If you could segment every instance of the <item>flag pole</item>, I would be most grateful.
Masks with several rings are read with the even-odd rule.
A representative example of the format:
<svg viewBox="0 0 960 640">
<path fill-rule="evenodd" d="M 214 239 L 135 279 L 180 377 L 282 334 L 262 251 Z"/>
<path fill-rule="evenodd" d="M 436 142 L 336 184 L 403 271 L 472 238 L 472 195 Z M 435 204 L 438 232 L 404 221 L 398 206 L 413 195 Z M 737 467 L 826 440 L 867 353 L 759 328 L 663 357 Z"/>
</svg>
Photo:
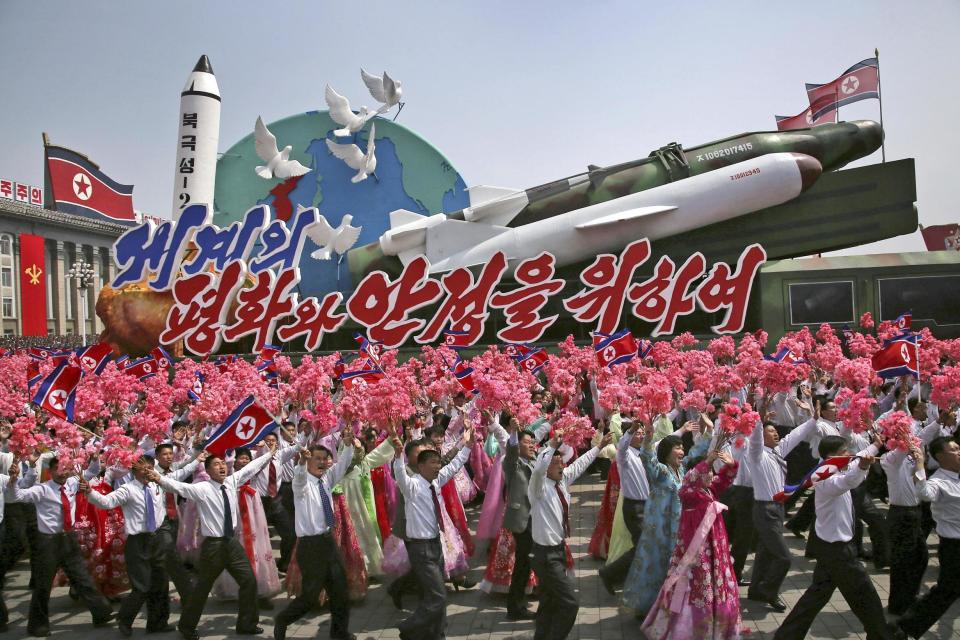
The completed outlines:
<svg viewBox="0 0 960 640">
<path fill-rule="evenodd" d="M 878 94 L 881 128 L 883 132 L 883 137 L 881 142 L 882 158 L 882 162 L 885 163 L 885 130 L 883 126 L 882 96 L 881 84 L 880 81 L 879 58 L 879 52 L 878 48 L 875 48 L 875 57 L 877 61 L 878 87 Z"/>
</svg>

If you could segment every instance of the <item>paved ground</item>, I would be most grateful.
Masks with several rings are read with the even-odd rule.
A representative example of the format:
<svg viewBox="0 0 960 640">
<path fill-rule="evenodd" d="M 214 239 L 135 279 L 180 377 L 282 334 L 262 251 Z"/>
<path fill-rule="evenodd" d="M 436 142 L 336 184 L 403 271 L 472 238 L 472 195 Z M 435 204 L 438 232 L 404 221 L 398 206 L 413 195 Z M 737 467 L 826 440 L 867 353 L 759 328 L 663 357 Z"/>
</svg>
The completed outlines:
<svg viewBox="0 0 960 640">
<path fill-rule="evenodd" d="M 604 591 L 597 576 L 598 562 L 588 557 L 587 548 L 603 488 L 598 475 L 588 475 L 575 487 L 571 513 L 574 536 L 571 542 L 576 563 L 576 573 L 581 603 L 577 626 L 570 639 L 630 639 L 639 637 L 639 623 L 630 616 L 620 614 L 614 599 Z M 532 632 L 533 622 L 509 622 L 505 620 L 505 597 L 488 595 L 475 590 L 449 594 L 448 617 L 450 639 L 494 639 L 525 638 Z M 387 597 L 383 585 L 373 584 L 364 603 L 352 609 L 351 629 L 362 639 L 371 638 L 387 640 L 400 638 L 395 626 L 402 617 Z M 50 605 L 52 637 L 76 640 L 121 638 L 115 629 L 92 629 L 88 612 L 80 605 L 71 601 L 64 587 L 54 590 Z M 864 639 L 863 630 L 838 592 L 818 618 L 811 631 L 810 638 Z M 8 637 L 20 637 L 25 634 L 25 620 L 29 601 L 27 564 L 24 560 L 9 577 L 5 595 L 12 614 Z M 792 607 L 812 579 L 813 562 L 804 559 L 800 541 L 790 535 L 788 542 L 794 552 L 794 564 L 785 584 L 783 598 Z M 200 629 L 203 637 L 218 639 L 232 635 L 236 605 L 210 599 Z M 759 639 L 770 638 L 785 614 L 774 614 L 763 605 L 742 599 L 744 624 L 753 631 L 748 637 Z M 324 612 L 307 618 L 288 630 L 288 638 L 328 638 L 330 617 Z M 960 640 L 960 604 L 956 604 L 925 637 Z M 874 583 L 885 603 L 889 576 L 877 573 L 870 568 Z M 934 552 L 925 582 L 927 589 L 934 583 L 938 568 Z M 268 639 L 272 630 L 272 611 L 261 611 L 261 619 Z M 134 627 L 134 637 L 144 637 L 142 617 Z M 275 599 L 276 608 L 286 606 L 286 596 Z M 483 570 L 475 570 L 472 575 L 479 580 Z M 178 633 L 154 638 L 179 638 Z M 178 608 L 175 604 L 172 622 L 176 622 Z M 477 558 L 486 558 L 485 554 L 478 552 Z"/>
</svg>

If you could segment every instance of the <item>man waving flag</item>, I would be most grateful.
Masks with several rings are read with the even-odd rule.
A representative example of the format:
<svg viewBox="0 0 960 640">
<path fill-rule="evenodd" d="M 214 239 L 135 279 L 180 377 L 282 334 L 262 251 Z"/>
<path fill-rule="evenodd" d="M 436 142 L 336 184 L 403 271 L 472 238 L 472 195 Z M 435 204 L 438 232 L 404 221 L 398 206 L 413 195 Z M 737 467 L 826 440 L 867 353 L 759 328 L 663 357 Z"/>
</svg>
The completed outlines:
<svg viewBox="0 0 960 640">
<path fill-rule="evenodd" d="M 275 418 L 255 401 L 254 395 L 250 395 L 244 401 L 240 403 L 205 443 L 203 448 L 211 454 L 222 458 L 227 450 L 242 447 L 249 447 L 261 441 L 264 437 L 275 429 L 277 425 Z"/>
</svg>

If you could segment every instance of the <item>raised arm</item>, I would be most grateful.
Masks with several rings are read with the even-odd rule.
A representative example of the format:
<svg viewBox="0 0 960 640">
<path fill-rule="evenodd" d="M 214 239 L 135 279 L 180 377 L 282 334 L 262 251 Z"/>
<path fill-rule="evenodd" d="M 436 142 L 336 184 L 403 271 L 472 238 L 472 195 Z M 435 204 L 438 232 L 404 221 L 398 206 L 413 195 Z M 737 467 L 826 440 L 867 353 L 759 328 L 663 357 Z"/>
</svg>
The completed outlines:
<svg viewBox="0 0 960 640">
<path fill-rule="evenodd" d="M 612 439 L 612 435 L 608 435 L 604 437 L 606 444 L 602 443 L 601 446 L 593 448 L 581 456 L 563 470 L 563 476 L 565 481 L 569 485 L 576 481 L 586 470 L 589 466 L 594 461 L 601 450 Z"/>
<path fill-rule="evenodd" d="M 536 460 L 528 488 L 528 496 L 530 497 L 543 495 L 545 491 L 545 477 L 553 456 L 556 450 L 553 446 L 547 445 L 539 454 Z"/>
<path fill-rule="evenodd" d="M 185 498 L 195 500 L 199 499 L 203 494 L 202 484 L 195 484 L 183 482 L 171 479 L 169 476 L 161 476 L 157 473 L 156 476 L 151 478 L 159 484 L 164 489 Z"/>
<path fill-rule="evenodd" d="M 119 488 L 107 494 L 103 494 L 96 491 L 91 491 L 88 485 L 84 490 L 87 501 L 99 509 L 103 510 L 107 510 L 115 508 L 124 504 L 130 499 L 129 483 L 123 485 Z"/>
<path fill-rule="evenodd" d="M 199 457 L 185 463 L 181 467 L 170 472 L 166 477 L 179 481 L 185 481 L 192 476 L 201 461 L 201 457 Z M 205 452 L 200 455 L 204 457 L 207 457 Z"/>
<path fill-rule="evenodd" d="M 336 463 L 325 475 L 325 479 L 331 488 L 338 483 L 347 472 L 357 451 L 357 447 L 353 444 L 348 443 L 341 451 Z"/>
<path fill-rule="evenodd" d="M 394 457 L 394 450 L 388 438 L 370 452 L 366 454 L 361 462 L 361 466 L 363 470 L 368 471 L 379 467 L 389 462 Z"/>
<path fill-rule="evenodd" d="M 462 445 L 458 453 L 450 463 L 446 465 L 441 469 L 437 478 L 437 482 L 441 487 L 454 477 L 454 476 L 464 465 L 469 458 L 470 452 L 470 446 Z"/>
<path fill-rule="evenodd" d="M 252 478 L 264 468 L 269 463 L 273 461 L 276 450 L 272 450 L 267 453 L 256 458 L 242 468 L 231 476 L 234 482 L 236 487 L 241 486 Z"/>
<path fill-rule="evenodd" d="M 835 474 L 827 479 L 815 483 L 815 490 L 822 492 L 826 495 L 831 496 L 838 496 L 860 485 L 866 477 L 869 464 L 865 469 L 861 464 L 857 464 L 841 474 Z"/>
<path fill-rule="evenodd" d="M 762 459 L 763 447 L 763 434 L 764 426 L 759 420 L 750 436 L 747 446 L 747 451 L 746 455 L 747 459 L 754 463 L 758 463 Z"/>
<path fill-rule="evenodd" d="M 416 486 L 407 475 L 405 458 L 402 454 L 398 454 L 393 463 L 394 474 L 394 478 L 398 488 L 405 499 L 410 500 L 413 494 Z"/>
<path fill-rule="evenodd" d="M 786 457 L 800 442 L 809 440 L 817 428 L 817 419 L 815 415 L 801 425 L 795 428 L 782 439 L 777 447 L 779 453 L 782 457 Z"/>
</svg>

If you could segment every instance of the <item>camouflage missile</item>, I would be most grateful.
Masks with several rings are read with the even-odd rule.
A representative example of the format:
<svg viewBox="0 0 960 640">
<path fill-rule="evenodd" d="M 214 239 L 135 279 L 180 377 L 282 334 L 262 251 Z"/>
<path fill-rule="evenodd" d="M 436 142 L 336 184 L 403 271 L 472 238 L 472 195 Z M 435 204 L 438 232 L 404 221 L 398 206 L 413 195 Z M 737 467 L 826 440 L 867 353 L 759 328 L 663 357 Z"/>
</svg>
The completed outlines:
<svg viewBox="0 0 960 640">
<path fill-rule="evenodd" d="M 878 149 L 884 135 L 879 124 L 873 121 L 854 121 L 819 126 L 809 129 L 778 132 L 750 132 L 686 149 L 676 143 L 671 143 L 651 153 L 648 157 L 607 167 L 589 166 L 586 172 L 521 191 L 486 187 L 470 188 L 471 206 L 447 215 L 424 216 L 407 211 L 396 211 L 391 214 L 391 227 L 378 242 L 351 250 L 348 254 L 348 264 L 355 283 L 368 272 L 377 269 L 396 273 L 411 256 L 424 251 L 428 231 L 445 220 L 475 223 L 478 241 L 488 240 L 490 227 L 514 229 L 673 183 L 679 182 L 766 155 L 784 153 L 802 154 L 816 160 L 823 171 L 835 170 Z M 676 234 L 690 229 L 688 224 L 677 226 Z M 471 228 L 460 228 L 460 233 L 470 233 Z"/>
</svg>

